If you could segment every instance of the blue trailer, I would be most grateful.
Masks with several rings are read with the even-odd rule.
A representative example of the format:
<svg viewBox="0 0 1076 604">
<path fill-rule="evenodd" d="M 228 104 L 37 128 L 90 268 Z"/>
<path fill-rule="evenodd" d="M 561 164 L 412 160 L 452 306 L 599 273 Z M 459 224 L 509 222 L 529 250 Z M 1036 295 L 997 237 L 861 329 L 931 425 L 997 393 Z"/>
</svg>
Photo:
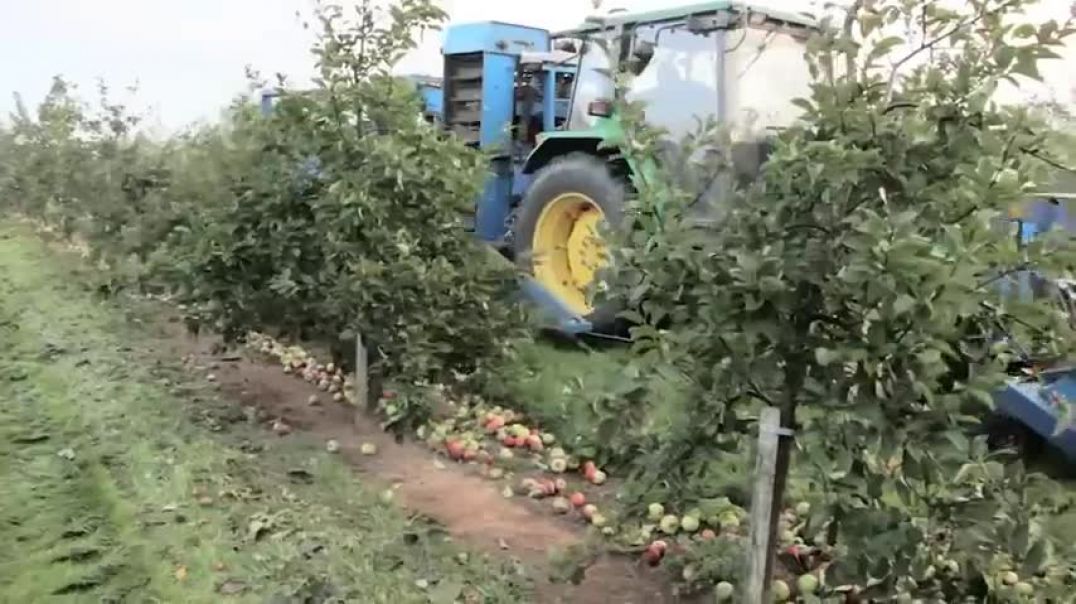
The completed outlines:
<svg viewBox="0 0 1076 604">
<path fill-rule="evenodd" d="M 1052 367 L 1030 374 L 1011 378 L 1004 387 L 994 393 L 995 408 L 999 417 L 988 423 L 992 437 L 998 445 L 1023 447 L 1040 440 L 1048 443 L 1062 453 L 1069 461 L 1076 462 L 1076 426 L 1070 425 L 1074 418 L 1069 417 L 1069 408 L 1076 403 L 1076 366 L 1065 365 Z M 1076 194 L 1044 193 L 1030 200 L 1013 213 L 1012 219 L 1015 226 L 1019 245 L 1025 245 L 1039 234 L 1055 228 L 1076 233 Z M 1051 296 L 1074 311 L 1074 290 L 1067 284 L 1049 283 L 1033 270 L 1029 269 L 1015 274 L 1003 284 L 1005 294 L 1028 300 Z"/>
</svg>

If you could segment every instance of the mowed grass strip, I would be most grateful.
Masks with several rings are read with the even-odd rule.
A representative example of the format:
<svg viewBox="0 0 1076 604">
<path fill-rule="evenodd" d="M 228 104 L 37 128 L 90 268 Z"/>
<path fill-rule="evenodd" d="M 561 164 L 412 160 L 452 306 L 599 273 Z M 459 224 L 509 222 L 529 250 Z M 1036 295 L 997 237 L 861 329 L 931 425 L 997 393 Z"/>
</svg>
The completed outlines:
<svg viewBox="0 0 1076 604">
<path fill-rule="evenodd" d="M 200 602 L 241 601 L 482 602 L 528 601 L 529 582 L 516 565 L 461 551 L 434 524 L 381 501 L 382 484 L 364 482 L 320 444 L 297 436 L 279 439 L 244 419 L 231 404 L 219 401 L 211 385 L 193 382 L 174 362 L 157 355 L 137 319 L 142 307 L 97 297 L 78 259 L 49 247 L 23 226 L 0 223 L 0 544 L 0 601 L 133 601 Z"/>
</svg>

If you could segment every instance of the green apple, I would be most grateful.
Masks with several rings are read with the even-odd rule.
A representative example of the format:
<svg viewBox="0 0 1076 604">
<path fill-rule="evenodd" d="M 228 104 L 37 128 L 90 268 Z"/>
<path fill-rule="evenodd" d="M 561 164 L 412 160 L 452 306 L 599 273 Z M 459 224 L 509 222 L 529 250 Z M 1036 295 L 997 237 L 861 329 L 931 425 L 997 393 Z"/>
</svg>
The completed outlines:
<svg viewBox="0 0 1076 604">
<path fill-rule="evenodd" d="M 814 594 L 818 589 L 819 585 L 819 581 L 817 577 L 811 574 L 803 574 L 797 580 L 797 589 L 800 594 Z"/>
<path fill-rule="evenodd" d="M 669 535 L 675 534 L 678 530 L 680 526 L 680 520 L 677 516 L 669 514 L 662 517 L 659 525 L 662 532 Z"/>
<path fill-rule="evenodd" d="M 774 602 L 785 602 L 791 597 L 791 589 L 785 581 L 781 580 L 775 580 L 772 585 L 771 592 Z"/>
<path fill-rule="evenodd" d="M 664 506 L 660 503 L 651 503 L 648 507 L 648 518 L 653 521 L 658 522 L 665 514 L 665 510 Z"/>
<path fill-rule="evenodd" d="M 698 518 L 694 516 L 684 516 L 681 520 L 680 526 L 682 530 L 688 533 L 695 533 L 700 527 L 700 522 Z"/>
</svg>

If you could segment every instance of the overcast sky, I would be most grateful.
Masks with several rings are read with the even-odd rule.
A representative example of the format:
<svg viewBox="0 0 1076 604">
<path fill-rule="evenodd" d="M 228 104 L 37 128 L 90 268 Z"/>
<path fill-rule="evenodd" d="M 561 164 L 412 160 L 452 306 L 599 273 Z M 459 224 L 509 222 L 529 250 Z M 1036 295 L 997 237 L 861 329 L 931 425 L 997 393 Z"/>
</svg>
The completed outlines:
<svg viewBox="0 0 1076 604">
<path fill-rule="evenodd" d="M 309 15 L 311 0 L 0 0 L 0 115 L 13 108 L 12 94 L 20 91 L 28 102 L 36 102 L 44 94 L 53 75 L 61 74 L 80 85 L 85 95 L 92 94 L 95 80 L 102 77 L 117 90 L 138 83 L 138 103 L 151 107 L 161 125 L 171 130 L 198 119 L 212 118 L 245 85 L 244 66 L 250 65 L 266 74 L 283 72 L 300 84 L 312 73 L 309 34 L 302 29 L 295 11 Z M 500 20 L 556 29 L 571 27 L 593 12 L 591 0 L 441 0 L 453 22 Z M 431 36 L 401 67 L 402 72 L 436 74 L 439 70 L 439 36 Z M 1059 66 L 1057 87 L 1070 102 L 1076 81 L 1076 53 L 1071 53 L 1068 67 Z M 674 0 L 604 0 L 603 11 L 611 8 L 646 9 L 681 3 Z M 1043 0 L 1045 13 L 1060 17 L 1067 16 L 1070 0 Z M 811 0 L 768 0 L 768 4 L 801 9 Z"/>
</svg>

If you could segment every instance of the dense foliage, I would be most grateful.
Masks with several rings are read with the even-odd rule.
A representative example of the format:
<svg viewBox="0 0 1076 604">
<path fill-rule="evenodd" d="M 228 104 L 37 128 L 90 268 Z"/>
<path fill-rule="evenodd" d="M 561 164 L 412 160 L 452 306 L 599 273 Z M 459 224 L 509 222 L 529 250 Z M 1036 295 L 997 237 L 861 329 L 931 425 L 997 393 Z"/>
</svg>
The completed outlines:
<svg viewBox="0 0 1076 604">
<path fill-rule="evenodd" d="M 779 497 L 791 462 L 798 492 L 816 503 L 805 530 L 838 562 L 825 568 L 828 587 L 858 583 L 870 597 L 901 593 L 950 601 L 966 596 L 999 597 L 1014 590 L 1001 576 L 1012 569 L 1040 592 L 1059 598 L 1073 590 L 1070 544 L 1053 544 L 1041 522 L 1057 509 L 1049 481 L 987 451 L 978 424 L 992 412 L 991 393 L 1015 364 L 1053 360 L 1070 352 L 1075 339 L 1066 316 L 1050 306 L 1003 295 L 999 284 L 1028 263 L 1045 273 L 1071 266 L 1074 257 L 1065 242 L 1047 237 L 1018 250 L 1007 212 L 1044 180 L 1042 157 L 1049 150 L 1045 125 L 1025 108 L 995 105 L 992 98 L 1001 83 L 1037 76 L 1036 65 L 1074 31 L 1068 23 L 1019 24 L 1023 0 L 973 0 L 951 10 L 933 2 L 882 0 L 856 3 L 845 22 L 828 22 L 807 44 L 814 83 L 810 97 L 799 101 L 804 118 L 778 137 L 756 183 L 728 194 L 718 223 L 699 225 L 686 211 L 699 192 L 688 184 L 700 173 L 725 170 L 721 157 L 697 153 L 693 171 L 659 165 L 651 176 L 638 179 L 634 230 L 619 259 L 620 278 L 629 284 L 638 366 L 674 366 L 691 380 L 694 392 L 674 423 L 659 432 L 640 430 L 650 451 L 635 470 L 639 493 L 677 493 L 686 504 L 720 495 L 727 476 L 720 459 L 744 461 L 760 406 L 776 406 L 796 436 L 779 453 Z M 639 107 L 624 107 L 636 162 L 657 156 L 662 133 L 644 127 Z M 687 141 L 687 150 L 727 148 L 726 135 L 713 128 Z M 903 26 L 919 39 L 891 35 Z"/>
<path fill-rule="evenodd" d="M 2 203 L 80 240 L 110 269 L 114 287 L 132 284 L 172 296 L 182 305 L 192 328 L 210 327 L 234 340 L 253 328 L 329 344 L 341 359 L 354 349 L 355 333 L 363 335 L 375 376 L 408 384 L 468 374 L 498 354 L 523 324 L 518 305 L 513 304 L 514 272 L 466 233 L 461 221 L 483 184 L 484 157 L 424 122 L 414 88 L 391 74 L 391 68 L 414 44 L 417 35 L 438 25 L 445 15 L 428 0 L 404 0 L 388 8 L 377 2 L 361 2 L 353 15 L 329 4 L 318 9 L 320 35 L 314 50 L 319 73 L 315 90 L 295 91 L 281 85 L 274 110 L 266 117 L 250 101 L 237 100 L 222 123 L 159 141 L 140 134 L 138 120 L 103 96 L 100 109 L 88 110 L 59 78 L 35 115 L 21 110 L 3 133 L 4 166 L 0 181 Z"/>
</svg>

